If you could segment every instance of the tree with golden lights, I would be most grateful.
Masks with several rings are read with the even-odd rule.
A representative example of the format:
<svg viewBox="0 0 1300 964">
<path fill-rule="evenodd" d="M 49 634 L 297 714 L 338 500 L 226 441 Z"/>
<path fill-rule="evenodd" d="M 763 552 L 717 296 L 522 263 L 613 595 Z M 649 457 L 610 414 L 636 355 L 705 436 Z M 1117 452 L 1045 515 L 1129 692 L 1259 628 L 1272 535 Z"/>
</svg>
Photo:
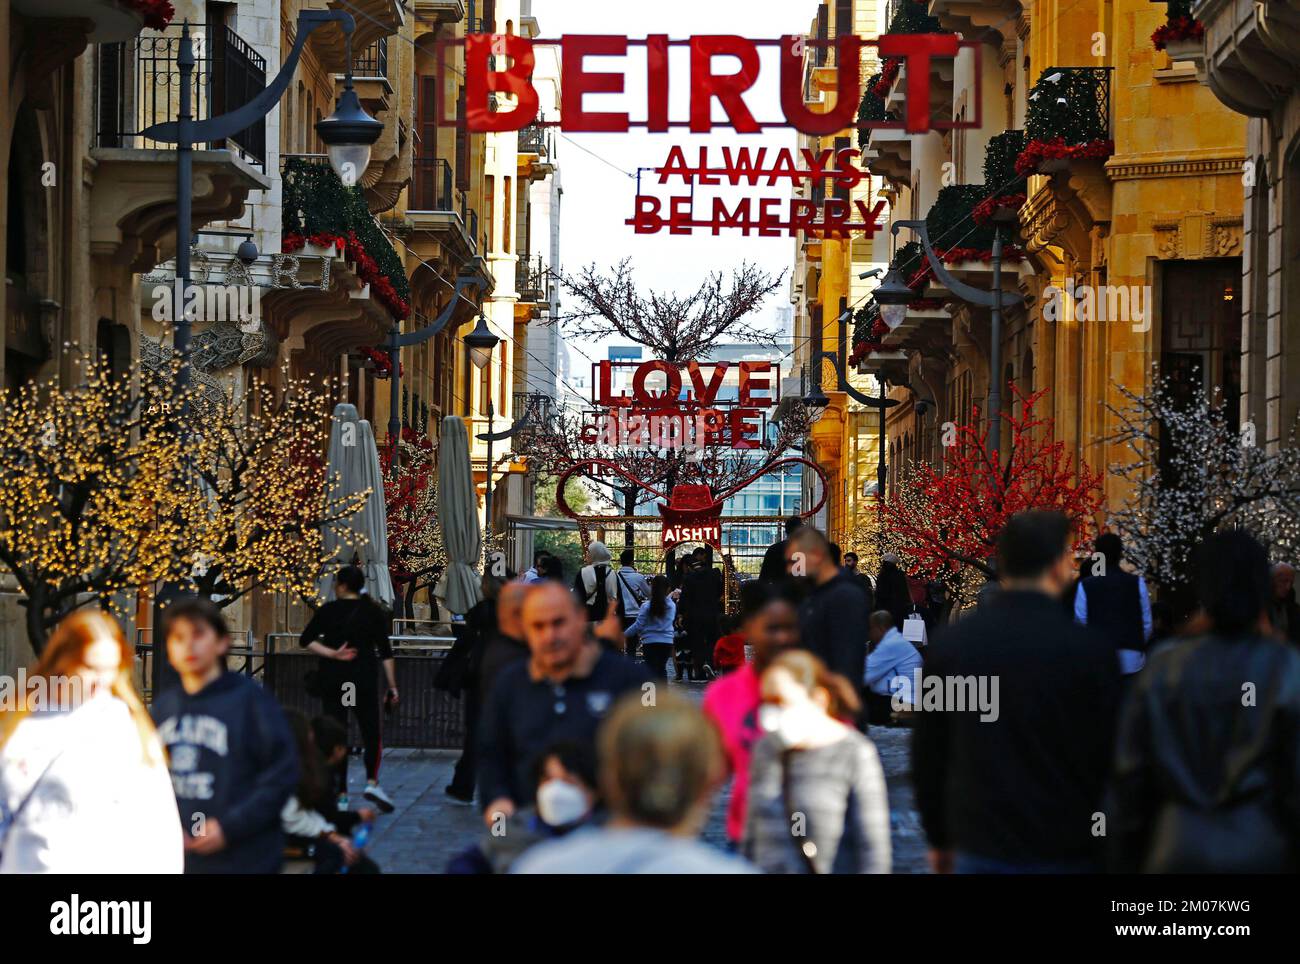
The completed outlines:
<svg viewBox="0 0 1300 964">
<path fill-rule="evenodd" d="M 196 481 L 186 515 L 193 521 L 184 555 L 192 561 L 188 581 L 194 591 L 227 607 L 257 588 L 299 595 L 315 603 L 320 572 L 330 560 L 325 548 L 324 531 L 334 527 L 348 545 L 347 521 L 363 506 L 369 493 L 338 494 L 328 483 L 323 456 L 336 386 L 328 382 L 321 388 L 283 373 L 279 389 L 254 380 L 244 392 L 196 408 L 191 423 L 191 462 Z"/>
<path fill-rule="evenodd" d="M 11 575 L 23 594 L 28 639 L 39 655 L 50 629 L 68 612 L 91 601 L 117 611 L 133 602 L 128 595 L 140 587 L 180 575 L 184 567 L 190 502 L 185 486 L 183 444 L 177 432 L 167 430 L 175 407 L 172 392 L 151 378 L 139 389 L 128 376 L 114 376 L 103 366 L 86 365 L 79 384 L 66 388 L 33 383 L 0 391 L 0 566 Z"/>
</svg>

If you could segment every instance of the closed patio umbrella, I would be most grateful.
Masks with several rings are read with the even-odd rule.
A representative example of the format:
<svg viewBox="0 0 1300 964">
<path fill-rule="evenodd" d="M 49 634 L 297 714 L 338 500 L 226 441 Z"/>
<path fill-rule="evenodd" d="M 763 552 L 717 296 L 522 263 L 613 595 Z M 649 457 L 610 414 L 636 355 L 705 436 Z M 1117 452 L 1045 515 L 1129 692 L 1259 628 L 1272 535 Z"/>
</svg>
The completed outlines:
<svg viewBox="0 0 1300 964">
<path fill-rule="evenodd" d="M 482 550 L 482 540 L 469 451 L 468 434 L 464 421 L 458 416 L 446 416 L 442 422 L 439 451 L 438 512 L 447 560 L 446 571 L 435 592 L 451 613 L 464 615 L 482 598 L 479 574 L 474 570 Z"/>
<path fill-rule="evenodd" d="M 333 577 L 338 568 L 351 562 L 354 551 L 365 575 L 367 595 L 390 610 L 395 598 L 388 565 L 388 547 L 383 479 L 375 439 L 369 422 L 360 418 L 354 405 L 343 403 L 334 407 L 327 465 L 332 493 L 335 499 L 369 490 L 369 497 L 346 525 L 327 527 L 324 533 L 324 550 L 331 560 L 322 574 L 319 586 L 320 595 L 327 599 L 333 598 Z M 340 529 L 350 530 L 358 538 L 349 542 L 341 537 Z"/>
</svg>

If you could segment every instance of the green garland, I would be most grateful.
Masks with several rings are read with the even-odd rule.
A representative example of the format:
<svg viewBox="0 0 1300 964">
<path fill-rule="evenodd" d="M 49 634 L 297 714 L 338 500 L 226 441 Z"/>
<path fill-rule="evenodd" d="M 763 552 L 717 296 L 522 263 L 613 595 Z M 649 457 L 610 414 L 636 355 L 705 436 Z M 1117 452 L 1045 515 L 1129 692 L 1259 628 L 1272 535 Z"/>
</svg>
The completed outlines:
<svg viewBox="0 0 1300 964">
<path fill-rule="evenodd" d="M 1098 88 L 1102 82 L 1097 73 L 1085 68 L 1048 68 L 1031 90 L 1028 103 L 1025 130 L 1028 141 L 1048 142 L 1059 140 L 1068 146 L 1108 140 L 1107 120 L 1102 117 L 1099 107 Z M 1055 83 L 1046 78 L 1058 74 L 1059 78 Z"/>
<path fill-rule="evenodd" d="M 919 241 L 909 241 L 897 248 L 889 266 L 891 270 L 896 270 L 900 272 L 905 282 L 910 282 L 911 278 L 925 265 L 926 261 L 922 247 Z"/>
<path fill-rule="evenodd" d="M 936 18 L 929 15 L 925 5 L 915 0 L 905 0 L 896 9 L 888 27 L 888 33 L 895 34 L 952 33 L 952 31 L 944 29 Z"/>
<path fill-rule="evenodd" d="M 282 235 L 309 238 L 323 233 L 345 237 L 352 233 L 402 302 L 409 304 L 411 298 L 410 285 L 402 260 L 371 214 L 360 187 L 344 185 L 329 164 L 316 162 L 307 158 L 288 158 L 284 166 L 282 206 Z"/>
<path fill-rule="evenodd" d="M 897 119 L 895 112 L 886 109 L 885 101 L 872 90 L 882 75 L 877 73 L 868 79 L 858 114 L 858 141 L 859 149 L 865 152 L 868 146 L 868 142 L 872 128 L 868 127 L 868 123 Z"/>
<path fill-rule="evenodd" d="M 975 225 L 971 219 L 972 210 L 987 196 L 985 185 L 960 184 L 942 188 L 925 219 L 931 244 L 938 251 L 960 248 L 966 249 L 986 250 L 992 248 L 995 232 L 993 225 Z"/>
<path fill-rule="evenodd" d="M 862 342 L 871 342 L 875 341 L 873 329 L 879 316 L 879 307 L 873 299 L 857 310 L 854 316 L 854 327 L 850 348 Z"/>
<path fill-rule="evenodd" d="M 985 185 L 991 196 L 1004 196 L 1025 193 L 1025 179 L 1015 171 L 1016 160 L 1025 149 L 1028 138 L 1024 130 L 1008 130 L 994 136 L 988 141 L 983 169 Z"/>
</svg>

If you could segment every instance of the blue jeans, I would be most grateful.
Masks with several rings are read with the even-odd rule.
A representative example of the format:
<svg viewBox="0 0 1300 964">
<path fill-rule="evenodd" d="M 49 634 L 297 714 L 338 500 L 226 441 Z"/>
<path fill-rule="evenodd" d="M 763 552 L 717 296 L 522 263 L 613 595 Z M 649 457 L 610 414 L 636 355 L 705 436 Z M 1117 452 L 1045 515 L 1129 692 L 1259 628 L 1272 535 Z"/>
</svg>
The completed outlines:
<svg viewBox="0 0 1300 964">
<path fill-rule="evenodd" d="M 1084 874 L 1098 872 L 1099 868 L 1087 860 L 1074 861 L 1034 861 L 1018 862 L 986 857 L 965 852 L 957 851 L 954 860 L 954 874 Z"/>
</svg>

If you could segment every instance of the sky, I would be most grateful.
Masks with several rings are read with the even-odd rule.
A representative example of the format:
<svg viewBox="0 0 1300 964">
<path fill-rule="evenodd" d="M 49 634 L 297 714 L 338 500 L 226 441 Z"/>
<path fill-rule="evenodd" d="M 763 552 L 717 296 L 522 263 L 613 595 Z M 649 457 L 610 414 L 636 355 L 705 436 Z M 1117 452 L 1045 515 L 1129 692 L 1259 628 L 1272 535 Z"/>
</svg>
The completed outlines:
<svg viewBox="0 0 1300 964">
<path fill-rule="evenodd" d="M 720 161 L 721 147 L 768 147 L 769 156 L 784 147 L 794 149 L 797 137 L 791 128 L 768 128 L 759 134 L 742 135 L 719 125 L 708 135 L 692 135 L 683 128 L 657 135 L 633 128 L 627 133 L 561 133 L 556 149 L 564 191 L 561 221 L 561 261 L 568 273 L 592 263 L 604 268 L 631 257 L 641 289 L 686 293 L 694 290 L 711 271 L 727 272 L 746 260 L 774 273 L 786 272 L 783 283 L 754 317 L 762 327 L 776 328 L 775 308 L 789 305 L 789 274 L 794 262 L 795 238 L 748 238 L 733 230 L 716 236 L 698 231 L 692 236 L 635 233 L 624 221 L 633 215 L 637 168 L 662 166 L 673 144 L 681 145 L 692 164 L 702 144 Z M 567 34 L 618 34 L 638 39 L 657 33 L 680 39 L 703 34 L 738 34 L 751 39 L 776 39 L 786 34 L 804 34 L 817 9 L 814 0 L 659 0 L 647 4 L 624 0 L 533 0 L 533 12 L 545 40 Z M 590 57 L 584 62 L 588 71 L 626 71 L 625 94 L 586 95 L 586 110 L 621 111 L 643 120 L 646 109 L 643 48 L 630 48 L 628 57 Z M 759 121 L 779 119 L 777 48 L 761 48 L 761 74 L 744 100 Z M 688 117 L 689 76 L 688 51 L 679 47 L 670 56 L 670 117 L 675 120 Z M 665 198 L 691 191 L 678 180 L 660 186 L 654 172 L 643 171 L 642 192 Z M 764 184 L 745 191 L 752 196 L 790 196 L 788 181 L 769 188 Z M 720 74 L 735 70 L 735 59 L 716 58 L 713 71 Z M 606 344 L 576 346 L 594 357 L 604 357 Z M 577 352 L 571 359 L 577 371 L 590 364 Z M 732 198 L 740 195 L 725 191 L 720 196 Z M 723 115 L 715 102 L 715 119 Z"/>
</svg>

